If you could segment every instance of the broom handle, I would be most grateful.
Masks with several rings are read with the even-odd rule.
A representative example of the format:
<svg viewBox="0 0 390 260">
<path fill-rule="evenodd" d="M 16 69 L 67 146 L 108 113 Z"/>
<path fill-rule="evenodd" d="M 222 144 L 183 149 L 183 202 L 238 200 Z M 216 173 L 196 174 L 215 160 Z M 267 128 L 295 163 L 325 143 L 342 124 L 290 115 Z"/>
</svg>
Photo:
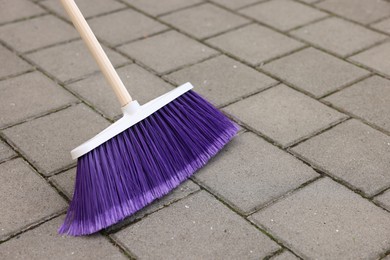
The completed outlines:
<svg viewBox="0 0 390 260">
<path fill-rule="evenodd" d="M 84 41 L 106 79 L 114 91 L 122 107 L 126 105 L 132 101 L 131 97 L 107 56 L 86 21 L 81 12 L 74 1 L 75 0 L 61 0 L 63 6 L 70 17 L 74 25 Z"/>
</svg>

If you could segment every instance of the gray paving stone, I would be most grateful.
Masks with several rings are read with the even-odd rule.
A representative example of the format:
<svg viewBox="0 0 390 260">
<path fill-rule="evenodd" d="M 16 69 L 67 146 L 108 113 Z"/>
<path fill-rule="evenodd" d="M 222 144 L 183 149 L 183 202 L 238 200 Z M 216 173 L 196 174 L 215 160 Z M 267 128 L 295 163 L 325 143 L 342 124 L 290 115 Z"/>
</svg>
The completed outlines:
<svg viewBox="0 0 390 260">
<path fill-rule="evenodd" d="M 359 79 L 369 74 L 369 72 L 344 61 L 313 48 L 308 48 L 277 60 L 267 64 L 260 68 L 286 81 L 295 87 L 300 89 L 313 95 L 316 97 L 320 97 L 338 89 Z"/>
<path fill-rule="evenodd" d="M 200 39 L 208 37 L 235 28 L 244 24 L 249 23 L 249 20 L 242 17 L 236 15 L 223 9 L 207 3 L 205 4 L 175 12 L 161 17 L 162 20 L 187 33 L 195 37 Z"/>
<path fill-rule="evenodd" d="M 10 51 L 4 47 L 0 45 L 0 60 L 3 61 L 7 61 L 7 66 L 0 66 L 0 78 L 4 77 L 21 73 L 31 69 L 33 68 L 26 62 Z"/>
<path fill-rule="evenodd" d="M 345 57 L 381 41 L 386 39 L 386 36 L 370 30 L 350 22 L 334 17 L 332 17 L 300 28 L 291 32 L 291 34 L 338 55 Z"/>
<path fill-rule="evenodd" d="M 62 216 L 45 223 L 34 229 L 27 232 L 0 245 L 0 254 L 7 259 L 29 259 L 33 260 L 52 259 L 128 259 L 119 250 L 116 246 L 112 245 L 108 240 L 100 235 L 94 235 L 86 237 L 71 237 L 61 236 L 57 234 L 57 230 L 62 223 L 64 217 Z"/>
<path fill-rule="evenodd" d="M 76 101 L 77 99 L 65 90 L 39 72 L 31 72 L 20 76 L 0 81 L 0 111 L 2 111 L 2 115 L 0 117 L 0 127 L 4 127 L 10 125 L 20 122 L 25 119 L 56 109 Z"/>
<path fill-rule="evenodd" d="M 88 24 L 89 23 L 92 29 L 99 38 L 107 42 L 111 45 L 115 46 L 135 39 L 148 37 L 151 33 L 152 34 L 168 29 L 165 25 L 161 24 L 142 14 L 130 9 L 125 10 L 121 11 L 102 16 L 97 17 L 89 20 Z"/>
<path fill-rule="evenodd" d="M 286 31 L 294 28 L 325 17 L 329 14 L 327 14 L 301 3 L 288 0 L 272 0 L 245 8 L 240 10 L 240 12 L 253 18 L 258 21 L 266 24 L 280 30 Z"/>
<path fill-rule="evenodd" d="M 327 178 L 323 178 L 307 186 L 301 190 L 286 198 L 253 215 L 251 219 L 287 245 L 296 253 L 306 259 L 376 259 L 389 248 L 390 228 L 388 224 L 390 220 L 390 214 L 341 185 Z"/>
<path fill-rule="evenodd" d="M 141 62 L 159 73 L 166 73 L 185 65 L 198 62 L 218 53 L 214 50 L 185 36 L 174 31 L 170 31 L 122 46 L 119 49 L 135 59 Z"/>
<path fill-rule="evenodd" d="M 167 259 L 223 259 L 227 258 L 234 259 L 261 258 L 278 249 L 278 245 L 229 209 L 205 192 L 200 192 L 155 213 L 129 227 L 124 229 L 113 235 L 113 238 L 126 247 L 132 254 L 142 259 L 154 259 L 158 258 Z"/>
<path fill-rule="evenodd" d="M 61 81 L 64 82 L 74 79 L 80 78 L 88 74 L 98 71 L 99 69 L 86 47 L 82 41 L 76 41 L 52 47 L 29 54 L 26 57 L 31 60 L 43 69 Z M 129 61 L 119 54 L 109 49 L 105 49 L 106 52 L 113 65 L 117 66 L 125 63 Z"/>
<path fill-rule="evenodd" d="M 346 89 L 325 98 L 325 101 L 330 103 L 337 107 L 341 108 L 346 111 L 357 116 L 390 132 L 390 118 L 387 116 L 390 108 L 390 81 L 382 78 L 378 76 L 374 76 L 358 83 Z"/>
<path fill-rule="evenodd" d="M 323 0 L 298 0 L 301 2 L 311 4 L 321 1 Z"/>
<path fill-rule="evenodd" d="M 7 160 L 15 156 L 16 156 L 16 154 L 8 145 L 1 141 L 0 142 L 0 162 L 6 161 Z"/>
<path fill-rule="evenodd" d="M 51 15 L 43 16 L 6 25 L 0 27 L 0 38 L 13 48 L 19 52 L 25 52 L 44 47 L 68 40 L 77 38 L 79 36 L 74 29 L 70 25 Z M 38 35 L 43 37 L 37 37 Z"/>
<path fill-rule="evenodd" d="M 368 0 L 345 0 L 341 1 L 335 0 L 327 0 L 320 2 L 317 6 L 331 12 L 347 18 L 361 23 L 366 24 L 373 22 L 385 17 L 389 16 L 390 12 L 390 3 L 386 1 L 378 0 L 374 1 Z"/>
<path fill-rule="evenodd" d="M 60 190 L 70 199 L 72 199 L 74 191 L 75 180 L 76 176 L 76 168 L 72 168 L 72 169 L 66 171 L 60 174 L 50 177 L 49 180 Z"/>
<path fill-rule="evenodd" d="M 109 125 L 107 121 L 95 113 L 89 108 L 82 104 L 80 104 L 52 114 L 9 128 L 2 132 L 8 137 L 39 171 L 46 175 L 53 173 L 76 162 L 71 159 L 70 151 L 77 146 L 93 137 L 99 132 Z"/>
<path fill-rule="evenodd" d="M 76 0 L 75 2 L 85 17 L 88 18 L 105 13 L 106 13 L 121 9 L 126 7 L 125 5 L 116 1 L 112 0 Z M 69 17 L 62 6 L 60 1 L 56 0 L 43 0 L 45 1 L 40 1 L 40 3 L 58 15 L 70 21 Z"/>
<path fill-rule="evenodd" d="M 389 18 L 387 19 L 386 19 L 372 25 L 370 26 L 372 27 L 379 30 L 384 32 L 390 34 L 390 18 Z"/>
<path fill-rule="evenodd" d="M 351 60 L 355 61 L 366 66 L 371 68 L 379 72 L 380 73 L 385 74 L 390 77 L 390 65 L 387 59 L 382 58 L 390 55 L 390 42 L 387 42 L 377 46 L 351 57 Z"/>
<path fill-rule="evenodd" d="M 131 64 L 118 69 L 118 73 L 133 98 L 141 104 L 145 103 L 173 89 L 172 86 L 167 83 L 156 76 L 135 64 Z M 76 92 L 85 100 L 99 110 L 105 115 L 112 119 L 122 115 L 120 106 L 114 93 L 101 74 L 98 74 L 76 82 L 68 86 L 72 91 Z"/>
<path fill-rule="evenodd" d="M 299 260 L 299 258 L 295 256 L 295 255 L 288 251 L 283 251 L 282 253 L 275 256 L 269 259 L 272 260 Z"/>
<path fill-rule="evenodd" d="M 14 233 L 25 229 L 35 223 L 39 222 L 48 217 L 65 209 L 66 203 L 52 188 L 21 159 L 14 159 L 0 165 L 0 197 L 2 213 L 0 215 L 0 240 L 5 239 Z M 5 255 L 1 253 L 0 248 L 0 255 Z"/>
<path fill-rule="evenodd" d="M 231 206 L 246 214 L 250 213 L 289 191 L 318 176 L 316 172 L 306 165 L 297 159 L 253 134 L 248 132 L 241 134 L 232 141 L 224 150 L 194 177 L 208 187 L 224 201 L 228 202 Z"/>
<path fill-rule="evenodd" d="M 255 65 L 273 58 L 280 56 L 297 49 L 303 46 L 303 44 L 288 37 L 262 26 L 256 24 L 252 24 L 244 27 L 207 40 L 207 42 L 253 65 Z"/>
<path fill-rule="evenodd" d="M 390 210 L 390 190 L 385 191 L 383 194 L 382 194 L 378 196 L 375 197 L 374 200 L 387 209 Z"/>
<path fill-rule="evenodd" d="M 288 146 L 302 139 L 322 130 L 343 119 L 344 115 L 324 105 L 319 102 L 283 85 L 279 85 L 226 107 L 225 110 L 241 121 L 272 139 L 283 146 Z"/>
<path fill-rule="evenodd" d="M 157 0 L 124 0 L 124 1 L 133 6 L 145 12 L 155 16 L 174 11 L 183 8 L 199 3 L 203 2 L 203 0 L 163 0 L 165 1 Z"/>
<path fill-rule="evenodd" d="M 226 56 L 222 55 L 217 57 L 192 66 L 165 76 L 170 80 L 179 85 L 189 81 L 195 86 L 194 90 L 208 99 L 217 106 L 222 106 L 240 98 L 254 93 L 270 86 L 276 83 L 275 80 L 249 67 Z"/>
<path fill-rule="evenodd" d="M 390 137 L 356 120 L 350 120 L 331 129 L 300 144 L 292 149 L 293 152 L 298 154 L 306 160 L 339 179 L 348 183 L 356 189 L 363 191 L 367 196 L 372 196 L 379 192 L 390 185 L 390 172 L 388 171 L 390 164 Z"/>
<path fill-rule="evenodd" d="M 210 0 L 213 2 L 221 5 L 231 9 L 237 9 L 243 7 L 247 5 L 253 4 L 257 2 L 261 2 L 265 0 Z"/>
<path fill-rule="evenodd" d="M 43 14 L 45 11 L 41 8 L 35 4 L 30 1 L 26 0 L 11 0 L 13 1 L 5 0 L 0 0 L 0 23 L 4 23 L 29 17 L 41 14 Z"/>
</svg>

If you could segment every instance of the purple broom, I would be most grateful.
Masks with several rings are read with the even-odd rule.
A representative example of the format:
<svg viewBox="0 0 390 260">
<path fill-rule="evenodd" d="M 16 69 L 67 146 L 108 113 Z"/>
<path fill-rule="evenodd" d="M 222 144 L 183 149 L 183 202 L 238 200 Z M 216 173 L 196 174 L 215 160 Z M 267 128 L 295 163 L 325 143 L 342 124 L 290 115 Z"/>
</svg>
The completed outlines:
<svg viewBox="0 0 390 260">
<path fill-rule="evenodd" d="M 133 101 L 93 33 L 73 0 L 61 0 L 63 5 L 96 61 L 108 82 L 116 94 L 122 107 L 123 117 L 94 137 L 71 151 L 72 158 L 78 160 L 74 195 L 63 224 L 58 233 L 76 236 L 91 234 L 116 223 L 146 206 L 156 199 L 160 198 L 168 193 L 204 165 L 236 134 L 238 127 L 222 113 L 199 95 L 192 91 L 192 85 L 187 83 L 141 106 L 137 101 Z"/>
</svg>

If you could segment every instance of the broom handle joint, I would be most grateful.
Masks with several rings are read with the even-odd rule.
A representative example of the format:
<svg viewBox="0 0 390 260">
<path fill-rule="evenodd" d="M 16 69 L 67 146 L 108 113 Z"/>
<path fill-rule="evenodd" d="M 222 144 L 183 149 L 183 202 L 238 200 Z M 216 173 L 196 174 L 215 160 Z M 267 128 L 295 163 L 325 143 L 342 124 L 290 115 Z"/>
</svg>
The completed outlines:
<svg viewBox="0 0 390 260">
<path fill-rule="evenodd" d="M 74 25 L 79 33 L 81 37 L 84 41 L 106 79 L 114 91 L 122 107 L 126 105 L 132 101 L 131 97 L 107 56 L 86 21 L 81 12 L 74 1 L 75 0 L 61 0 L 63 6 L 70 17 Z"/>
</svg>

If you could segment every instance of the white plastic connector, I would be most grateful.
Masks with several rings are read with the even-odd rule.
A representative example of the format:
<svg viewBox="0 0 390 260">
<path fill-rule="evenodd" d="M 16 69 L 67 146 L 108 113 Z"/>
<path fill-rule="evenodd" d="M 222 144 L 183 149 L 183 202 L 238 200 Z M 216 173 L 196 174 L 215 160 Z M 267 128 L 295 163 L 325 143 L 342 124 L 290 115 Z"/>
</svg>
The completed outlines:
<svg viewBox="0 0 390 260">
<path fill-rule="evenodd" d="M 74 160 L 81 156 L 89 152 L 122 132 L 146 118 L 161 108 L 174 100 L 194 87 L 190 83 L 186 83 L 169 92 L 141 106 L 139 104 L 137 101 L 133 101 L 126 105 L 127 106 L 122 107 L 123 117 L 108 127 L 91 139 L 85 142 L 76 148 L 71 151 L 71 155 Z"/>
</svg>

